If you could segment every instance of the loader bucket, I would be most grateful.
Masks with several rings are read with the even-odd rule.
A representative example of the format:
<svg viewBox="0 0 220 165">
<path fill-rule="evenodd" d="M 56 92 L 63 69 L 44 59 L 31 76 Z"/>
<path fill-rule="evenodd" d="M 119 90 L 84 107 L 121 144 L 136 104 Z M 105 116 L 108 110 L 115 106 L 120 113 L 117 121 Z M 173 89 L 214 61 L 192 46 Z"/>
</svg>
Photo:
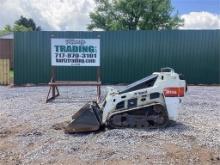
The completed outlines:
<svg viewBox="0 0 220 165">
<path fill-rule="evenodd" d="M 70 133 L 87 132 L 96 131 L 100 129 L 101 123 L 101 115 L 102 117 L 101 111 L 97 103 L 96 102 L 93 102 L 85 104 L 77 113 L 75 113 L 72 117 L 72 121 L 65 129 L 65 133 Z"/>
</svg>

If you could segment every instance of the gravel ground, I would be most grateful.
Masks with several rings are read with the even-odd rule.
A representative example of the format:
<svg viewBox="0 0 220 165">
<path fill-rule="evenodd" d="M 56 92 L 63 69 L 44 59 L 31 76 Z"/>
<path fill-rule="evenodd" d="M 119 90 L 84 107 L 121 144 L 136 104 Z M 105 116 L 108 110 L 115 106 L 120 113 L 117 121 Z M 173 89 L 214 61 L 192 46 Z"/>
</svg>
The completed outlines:
<svg viewBox="0 0 220 165">
<path fill-rule="evenodd" d="M 74 113 L 89 100 L 93 100 L 96 96 L 96 92 L 94 87 L 61 87 L 61 96 L 51 103 L 45 104 L 45 98 L 49 87 L 36 87 L 16 88 L 0 87 L 0 164 L 99 164 L 196 164 L 220 164 L 220 87 L 214 87 L 190 86 L 189 91 L 183 102 L 183 108 L 177 122 L 164 129 L 153 129 L 149 130 L 145 129 L 116 129 L 103 131 L 95 133 L 79 134 L 70 135 L 64 134 L 63 130 L 57 130 L 52 127 L 58 123 L 70 120 L 73 113 Z M 101 89 L 104 95 L 106 91 L 106 85 Z M 116 88 L 122 88 L 118 86 Z"/>
</svg>

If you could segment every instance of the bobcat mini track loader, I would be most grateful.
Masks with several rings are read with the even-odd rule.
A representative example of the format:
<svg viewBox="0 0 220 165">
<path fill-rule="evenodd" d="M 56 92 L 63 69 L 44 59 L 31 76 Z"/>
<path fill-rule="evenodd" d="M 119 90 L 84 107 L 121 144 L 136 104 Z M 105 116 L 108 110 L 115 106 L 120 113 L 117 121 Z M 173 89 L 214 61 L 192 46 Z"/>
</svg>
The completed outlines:
<svg viewBox="0 0 220 165">
<path fill-rule="evenodd" d="M 129 85 L 123 90 L 119 91 L 115 89 L 110 88 L 103 102 L 99 105 L 95 102 L 88 103 L 81 108 L 77 113 L 72 116 L 72 122 L 65 128 L 65 132 L 68 133 L 85 132 L 96 131 L 103 127 L 112 128 L 153 128 L 166 127 L 170 120 L 176 120 L 179 111 L 181 107 L 181 103 L 186 91 L 186 81 L 182 79 L 180 75 L 174 72 L 173 68 L 162 68 L 160 72 L 156 72 L 149 76 L 133 83 Z"/>
</svg>

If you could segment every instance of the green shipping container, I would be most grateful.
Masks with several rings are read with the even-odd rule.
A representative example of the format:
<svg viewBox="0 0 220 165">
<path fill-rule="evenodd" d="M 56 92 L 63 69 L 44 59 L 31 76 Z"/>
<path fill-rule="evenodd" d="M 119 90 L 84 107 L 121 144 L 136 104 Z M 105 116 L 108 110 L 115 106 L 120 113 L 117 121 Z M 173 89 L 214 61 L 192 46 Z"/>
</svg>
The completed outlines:
<svg viewBox="0 0 220 165">
<path fill-rule="evenodd" d="M 57 32 L 53 31 L 31 32 L 16 32 L 14 40 L 15 45 L 14 48 L 14 84 L 19 85 L 29 83 L 33 83 L 37 84 L 42 83 L 48 83 L 50 79 L 51 66 L 50 47 L 50 38 L 81 38 L 85 39 L 100 38 L 101 54 L 101 79 L 104 84 L 108 84 L 129 83 L 144 77 L 161 68 L 166 66 L 174 68 L 179 73 L 183 73 L 189 84 L 220 84 L 220 30 L 177 30 L 165 31 L 126 31 L 104 32 Z M 93 67 L 57 67 L 57 80 L 96 80 L 96 69 Z"/>
</svg>

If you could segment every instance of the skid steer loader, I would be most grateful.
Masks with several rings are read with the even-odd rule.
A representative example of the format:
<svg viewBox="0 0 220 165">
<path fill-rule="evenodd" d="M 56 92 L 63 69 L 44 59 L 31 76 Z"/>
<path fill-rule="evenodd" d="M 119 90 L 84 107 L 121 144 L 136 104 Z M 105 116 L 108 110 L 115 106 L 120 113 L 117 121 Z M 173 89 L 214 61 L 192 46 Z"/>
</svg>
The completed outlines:
<svg viewBox="0 0 220 165">
<path fill-rule="evenodd" d="M 65 128 L 65 132 L 68 133 L 86 132 L 95 131 L 105 127 L 110 128 L 155 128 L 166 127 L 170 120 L 176 120 L 179 111 L 181 107 L 181 103 L 187 89 L 186 82 L 179 74 L 175 73 L 172 68 L 162 68 L 160 72 L 155 72 L 151 75 L 133 83 L 129 85 L 124 89 L 120 91 L 113 88 L 109 88 L 109 90 L 104 100 L 100 105 L 95 101 L 88 103 L 82 107 L 79 111 L 72 116 L 72 122 Z"/>
</svg>

